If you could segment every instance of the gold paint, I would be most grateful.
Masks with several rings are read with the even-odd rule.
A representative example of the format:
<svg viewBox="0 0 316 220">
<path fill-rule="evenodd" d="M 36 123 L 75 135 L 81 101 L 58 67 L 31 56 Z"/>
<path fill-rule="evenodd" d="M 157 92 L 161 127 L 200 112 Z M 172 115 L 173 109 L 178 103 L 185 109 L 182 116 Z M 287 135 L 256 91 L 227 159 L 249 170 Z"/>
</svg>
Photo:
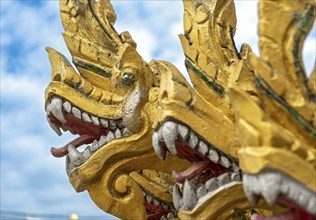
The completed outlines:
<svg viewBox="0 0 316 220">
<path fill-rule="evenodd" d="M 230 93 L 233 100 L 233 105 L 237 118 L 237 124 L 240 138 L 244 147 L 244 148 L 239 151 L 240 167 L 244 172 L 255 174 L 261 171 L 271 169 L 278 170 L 283 172 L 304 184 L 308 188 L 315 192 L 316 190 L 316 182 L 315 178 L 316 174 L 315 159 L 315 140 L 308 143 L 307 139 L 301 139 L 299 133 L 292 133 L 284 127 L 270 118 L 267 111 L 265 111 L 252 100 L 247 93 L 235 89 L 231 89 Z M 296 127 L 300 127 L 297 123 Z"/>
<path fill-rule="evenodd" d="M 203 203 L 194 208 L 194 210 L 190 211 L 180 211 L 179 214 L 180 219 L 192 220 L 197 219 L 207 219 L 222 220 L 227 219 L 234 220 L 241 218 L 235 214 L 239 211 L 253 209 L 259 210 L 263 210 L 266 216 L 272 215 L 272 212 L 280 212 L 282 209 L 278 207 L 269 207 L 263 200 L 259 200 L 257 204 L 253 205 L 247 202 L 247 199 L 243 193 L 242 184 L 237 183 L 226 189 L 219 192 L 215 190 L 211 198 L 209 198 Z M 215 208 L 209 208 L 211 207 L 217 207 Z"/>
<path fill-rule="evenodd" d="M 174 181 L 170 175 L 163 173 L 158 173 L 157 171 L 149 170 L 142 170 L 144 171 L 137 172 L 133 172 L 129 175 L 141 186 L 141 188 L 148 190 L 148 192 L 151 192 L 154 197 L 167 203 L 173 204 L 172 203 L 172 194 L 171 194 Z"/>
<path fill-rule="evenodd" d="M 109 0 L 94 1 L 90 0 L 60 0 L 61 19 L 65 30 L 63 36 L 78 72 L 72 66 L 63 55 L 52 49 L 47 49 L 52 67 L 52 81 L 48 86 L 45 93 L 47 105 L 51 98 L 57 96 L 86 112 L 101 118 L 116 119 L 122 118 L 127 127 L 128 136 L 110 142 L 98 150 L 84 163 L 70 172 L 69 179 L 76 191 L 80 192 L 86 190 L 96 205 L 104 211 L 123 219 L 146 219 L 146 214 L 142 190 L 167 203 L 172 203 L 171 187 L 174 183 L 170 172 L 184 170 L 192 164 L 168 153 L 165 161 L 161 161 L 152 150 L 152 134 L 164 121 L 173 120 L 186 125 L 204 141 L 214 146 L 234 160 L 239 160 L 242 171 L 254 174 L 266 169 L 277 169 L 296 179 L 315 192 L 315 175 L 316 141 L 307 130 L 298 124 L 288 110 L 265 92 L 254 82 L 261 78 L 274 93 L 292 107 L 314 130 L 316 126 L 316 106 L 311 97 L 315 94 L 315 70 L 309 79 L 302 80 L 297 72 L 297 65 L 302 64 L 301 57 L 302 44 L 315 18 L 315 3 L 311 1 L 295 1 L 290 3 L 286 0 L 270 1 L 259 1 L 260 17 L 259 27 L 261 58 L 255 57 L 248 45 L 243 45 L 239 53 L 235 47 L 233 39 L 236 29 L 234 1 L 184 1 L 184 35 L 179 35 L 186 58 L 186 64 L 193 86 L 188 83 L 180 72 L 172 64 L 162 61 L 153 61 L 147 64 L 136 51 L 137 45 L 128 32 L 119 33 L 113 28 L 117 16 Z M 277 206 L 267 206 L 262 199 L 255 205 L 249 204 L 243 192 L 241 183 L 236 183 L 215 193 L 190 211 L 180 211 L 177 216 L 181 219 L 238 219 L 237 212 L 255 209 L 267 217 L 273 211 L 281 211 Z M 313 8 L 312 19 L 305 22 L 292 15 L 294 11 L 302 17 Z M 131 81 L 124 81 L 125 74 L 132 75 Z M 270 22 L 271 17 L 279 17 L 277 22 Z M 300 25 L 304 30 L 296 28 Z"/>
<path fill-rule="evenodd" d="M 256 77 L 258 98 L 254 101 L 249 94 L 237 88 L 231 88 L 230 93 L 236 118 L 236 126 L 242 146 L 239 152 L 240 167 L 245 173 L 256 174 L 263 172 L 278 171 L 294 179 L 312 192 L 316 192 L 316 167 L 315 163 L 316 153 L 316 127 L 315 118 L 316 112 L 315 67 L 309 79 L 306 74 L 302 62 L 302 45 L 316 18 L 316 1 L 268 1 L 260 0 L 259 5 L 259 25 L 260 47 L 260 58 L 250 52 L 249 60 Z M 278 22 L 270 21 L 274 16 L 278 16 Z"/>
</svg>

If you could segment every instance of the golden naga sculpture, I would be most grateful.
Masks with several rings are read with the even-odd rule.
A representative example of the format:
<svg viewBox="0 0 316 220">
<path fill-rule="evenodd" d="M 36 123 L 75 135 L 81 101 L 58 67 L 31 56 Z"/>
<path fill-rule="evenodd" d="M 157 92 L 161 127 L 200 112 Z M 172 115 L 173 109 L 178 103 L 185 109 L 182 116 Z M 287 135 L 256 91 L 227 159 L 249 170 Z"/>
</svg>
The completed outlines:
<svg viewBox="0 0 316 220">
<path fill-rule="evenodd" d="M 277 204 L 288 207 L 288 211 L 275 217 L 275 219 L 316 219 L 316 213 L 316 87 L 315 68 L 308 79 L 302 61 L 302 45 L 315 20 L 316 14 L 316 1 L 260 1 L 259 6 L 259 11 L 260 58 L 251 53 L 249 60 L 256 78 L 258 97 L 257 101 L 252 100 L 249 95 L 239 89 L 233 88 L 230 92 L 236 117 L 237 130 L 243 147 L 239 152 L 240 166 L 244 172 L 243 179 L 244 189 L 250 201 L 254 203 L 261 195 L 270 205 Z M 270 19 L 278 14 L 279 22 L 283 26 L 271 24 Z M 257 217 L 258 220 L 265 218 Z M 279 10 L 270 10 L 276 8 Z"/>
<path fill-rule="evenodd" d="M 256 58 L 248 45 L 243 45 L 239 53 L 235 47 L 233 38 L 236 28 L 234 1 L 184 1 L 184 33 L 180 38 L 186 58 L 185 63 L 193 85 L 189 84 L 176 67 L 166 61 L 153 61 L 146 63 L 136 51 L 137 46 L 128 32 L 119 33 L 113 28 L 116 16 L 109 0 L 60 0 L 61 19 L 65 30 L 63 36 L 78 72 L 63 55 L 51 48 L 47 49 L 52 67 L 52 80 L 46 90 L 46 105 L 47 119 L 52 128 L 58 135 L 62 135 L 60 128 L 80 136 L 62 147 L 50 149 L 55 158 L 66 156 L 66 170 L 72 185 L 79 192 L 86 190 L 96 205 L 106 212 L 124 219 L 244 219 L 255 213 L 252 219 L 265 219 L 264 216 L 277 215 L 268 219 L 276 219 L 283 216 L 291 216 L 298 220 L 302 216 L 315 219 L 315 148 L 316 144 L 315 71 L 309 80 L 304 73 L 300 56 L 302 44 L 315 18 L 315 3 L 309 1 L 289 3 L 285 1 L 260 1 L 260 36 L 261 58 Z M 276 25 L 268 20 L 281 10 L 284 15 Z M 86 145 L 82 151 L 77 149 Z M 274 186 L 280 183 L 280 188 Z"/>
</svg>

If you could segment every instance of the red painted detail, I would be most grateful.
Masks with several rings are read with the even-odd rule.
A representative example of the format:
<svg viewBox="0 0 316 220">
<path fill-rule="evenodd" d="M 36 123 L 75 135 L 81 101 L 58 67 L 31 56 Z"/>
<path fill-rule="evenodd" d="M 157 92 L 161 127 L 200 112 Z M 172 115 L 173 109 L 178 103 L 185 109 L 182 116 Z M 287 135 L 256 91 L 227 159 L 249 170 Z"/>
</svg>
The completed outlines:
<svg viewBox="0 0 316 220">
<path fill-rule="evenodd" d="M 148 203 L 145 199 L 144 205 L 146 209 L 147 219 L 148 220 L 160 220 L 160 219 L 163 215 L 167 215 L 168 213 L 168 211 L 167 211 L 161 207 L 160 206 L 156 206 L 156 205 Z"/>
<path fill-rule="evenodd" d="M 210 161 L 200 161 L 195 163 L 194 163 L 187 169 L 183 171 L 179 172 L 173 171 L 172 174 L 177 183 L 184 183 L 185 181 L 185 179 L 191 179 L 193 178 L 208 168 L 209 168 Z"/>
<path fill-rule="evenodd" d="M 83 135 L 79 137 L 68 143 L 62 147 L 58 148 L 52 147 L 51 150 L 51 154 L 55 157 L 62 157 L 68 154 L 68 145 L 72 145 L 76 148 L 81 146 L 84 144 L 88 144 L 93 142 L 94 140 L 99 138 L 100 137 L 96 135 L 92 135 L 86 134 L 88 135 Z"/>
<path fill-rule="evenodd" d="M 277 203 L 286 207 L 288 207 L 288 210 L 285 212 L 274 216 L 268 217 L 261 216 L 257 214 L 255 214 L 251 216 L 251 220 L 316 220 L 316 216 L 313 215 L 309 213 L 304 210 L 298 205 L 294 202 L 290 200 L 283 196 L 279 196 L 277 202 Z"/>
<path fill-rule="evenodd" d="M 185 142 L 177 141 L 176 140 L 177 155 L 181 158 L 182 158 L 190 161 L 194 163 L 188 168 L 187 169 L 180 172 L 173 171 L 173 176 L 178 183 L 184 183 L 185 179 L 189 179 L 190 180 L 201 174 L 204 170 L 209 172 L 200 180 L 204 182 L 213 177 L 219 176 L 221 174 L 229 171 L 229 169 L 225 168 L 219 164 L 217 164 L 211 161 L 206 157 L 199 152 L 189 147 Z"/>
<path fill-rule="evenodd" d="M 112 129 L 106 128 L 102 126 L 97 126 L 92 123 L 85 122 L 80 119 L 77 118 L 71 114 L 66 113 L 65 116 L 67 122 L 62 124 L 58 119 L 51 114 L 49 117 L 52 123 L 56 124 L 57 126 L 62 127 L 74 133 L 76 133 L 81 137 L 78 137 L 62 147 L 58 148 L 52 147 L 51 150 L 51 154 L 55 157 L 62 157 L 67 155 L 68 153 L 68 145 L 71 144 L 75 147 L 77 148 L 83 145 L 84 144 L 89 144 L 93 142 L 94 140 L 98 140 L 102 135 L 106 135 Z"/>
</svg>

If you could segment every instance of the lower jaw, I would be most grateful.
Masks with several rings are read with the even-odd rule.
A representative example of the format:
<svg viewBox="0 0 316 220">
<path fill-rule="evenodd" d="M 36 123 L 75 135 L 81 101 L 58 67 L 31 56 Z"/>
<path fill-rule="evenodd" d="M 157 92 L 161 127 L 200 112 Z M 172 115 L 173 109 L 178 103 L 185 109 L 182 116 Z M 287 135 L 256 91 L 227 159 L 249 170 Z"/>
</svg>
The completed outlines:
<svg viewBox="0 0 316 220">
<path fill-rule="evenodd" d="M 255 210 L 260 214 L 262 214 L 266 216 L 270 216 L 274 213 L 280 213 L 285 211 L 282 207 L 274 206 L 269 206 L 263 199 L 259 199 L 256 205 L 249 203 L 248 200 L 243 191 L 242 182 L 233 182 L 228 185 L 222 190 L 215 191 L 211 194 L 208 195 L 202 200 L 191 210 L 179 210 L 178 215 L 180 219 L 192 220 L 199 219 L 236 219 L 240 219 L 240 213 L 244 213 L 244 211 L 251 210 Z"/>
</svg>

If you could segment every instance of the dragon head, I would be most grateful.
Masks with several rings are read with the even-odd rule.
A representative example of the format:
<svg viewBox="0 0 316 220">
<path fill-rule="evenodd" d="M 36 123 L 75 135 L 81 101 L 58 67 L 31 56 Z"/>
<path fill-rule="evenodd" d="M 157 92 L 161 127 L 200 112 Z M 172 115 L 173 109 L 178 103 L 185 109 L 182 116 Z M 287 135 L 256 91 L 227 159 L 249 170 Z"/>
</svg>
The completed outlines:
<svg viewBox="0 0 316 220">
<path fill-rule="evenodd" d="M 66 157 L 66 170 L 71 183 L 77 192 L 88 190 L 91 197 L 98 206 L 105 211 L 122 218 L 145 219 L 149 212 L 160 215 L 173 211 L 172 201 L 168 186 L 168 175 L 154 170 L 159 170 L 169 173 L 177 167 L 184 166 L 185 162 L 179 161 L 175 156 L 171 166 L 163 163 L 156 157 L 151 147 L 152 125 L 154 120 L 159 86 L 159 76 L 153 63 L 149 64 L 142 59 L 136 49 L 136 44 L 128 32 L 118 34 L 113 27 L 116 17 L 110 2 L 105 0 L 98 1 L 90 0 L 60 0 L 60 10 L 61 18 L 65 31 L 63 35 L 76 69 L 71 64 L 63 55 L 51 48 L 47 48 L 52 68 L 52 80 L 46 90 L 46 105 L 47 119 L 51 127 L 58 135 L 62 134 L 60 129 L 79 136 L 60 148 L 51 148 L 52 155 L 56 157 Z M 161 200 L 149 203 L 145 194 Z M 157 177 L 165 179 L 165 183 L 156 182 Z M 85 148 L 80 152 L 79 147 Z"/>
<path fill-rule="evenodd" d="M 239 152 L 240 166 L 244 173 L 243 178 L 245 194 L 254 205 L 261 196 L 271 205 L 278 204 L 285 207 L 285 211 L 278 214 L 271 218 L 267 218 L 258 215 L 253 217 L 254 220 L 276 219 L 316 219 L 316 169 L 315 165 L 316 151 L 316 92 L 315 67 L 311 76 L 307 78 L 302 60 L 302 45 L 315 20 L 316 12 L 316 5 L 314 1 L 260 1 L 259 8 L 260 58 L 251 53 L 249 60 L 256 77 L 256 88 L 258 95 L 258 101 L 252 100 L 249 95 L 237 88 L 231 89 L 230 93 L 233 107 L 236 117 L 236 124 L 242 146 Z M 273 25 L 269 20 L 277 14 L 281 19 Z"/>
<path fill-rule="evenodd" d="M 157 65 L 161 73 L 161 84 L 159 94 L 159 115 L 153 135 L 153 146 L 158 157 L 170 164 L 166 155 L 172 154 L 190 162 L 191 166 L 176 170 L 172 173 L 176 183 L 173 190 L 173 201 L 180 219 L 240 219 L 244 211 L 255 209 L 262 214 L 269 215 L 278 208 L 270 207 L 261 200 L 255 205 L 250 204 L 243 192 L 241 172 L 239 168 L 238 155 L 237 153 L 241 145 L 234 123 L 234 116 L 231 107 L 231 100 L 228 94 L 228 88 L 236 86 L 251 95 L 254 100 L 257 96 L 254 83 L 254 76 L 248 60 L 251 51 L 248 45 L 244 45 L 239 53 L 236 49 L 233 40 L 236 24 L 234 1 L 183 1 L 184 7 L 184 35 L 179 35 L 186 58 L 185 63 L 193 85 L 190 86 L 176 68 L 167 63 Z"/>
</svg>

